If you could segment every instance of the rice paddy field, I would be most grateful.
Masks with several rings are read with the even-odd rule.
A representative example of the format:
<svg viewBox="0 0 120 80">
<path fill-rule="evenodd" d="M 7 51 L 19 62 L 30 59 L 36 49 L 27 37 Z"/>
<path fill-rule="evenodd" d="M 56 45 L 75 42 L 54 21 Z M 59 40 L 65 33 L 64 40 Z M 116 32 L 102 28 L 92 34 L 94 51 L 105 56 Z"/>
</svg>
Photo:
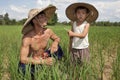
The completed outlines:
<svg viewBox="0 0 120 80">
<path fill-rule="evenodd" d="M 90 47 L 89 45 L 90 53 L 90 60 L 89 64 L 87 63 L 85 63 L 81 66 L 78 64 L 75 66 L 70 63 L 70 54 L 68 51 L 69 37 L 67 36 L 67 32 L 63 29 L 65 28 L 70 29 L 70 26 L 60 25 L 57 25 L 53 26 L 46 26 L 52 29 L 61 39 L 61 40 L 60 44 L 64 52 L 64 56 L 61 61 L 56 60 L 55 64 L 52 66 L 48 66 L 44 65 L 37 69 L 34 75 L 35 75 L 35 80 L 120 80 L 120 27 L 114 27 L 92 26 L 90 28 L 89 35 L 89 39 Z M 17 69 L 18 67 L 20 50 L 22 34 L 21 33 L 22 26 L 20 24 L 19 26 L 15 25 L 13 26 L 0 26 L 0 80 L 23 80 L 23 78 L 22 74 L 19 74 Z M 29 73 L 30 70 L 28 64 L 27 66 L 26 73 L 24 76 L 24 80 L 31 80 L 31 76 Z"/>
</svg>

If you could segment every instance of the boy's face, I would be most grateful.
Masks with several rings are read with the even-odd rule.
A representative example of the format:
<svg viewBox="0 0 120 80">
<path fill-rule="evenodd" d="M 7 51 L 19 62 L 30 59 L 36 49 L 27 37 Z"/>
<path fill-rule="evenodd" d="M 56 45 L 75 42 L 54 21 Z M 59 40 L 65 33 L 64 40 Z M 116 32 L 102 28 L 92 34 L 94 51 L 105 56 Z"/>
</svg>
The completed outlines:
<svg viewBox="0 0 120 80">
<path fill-rule="evenodd" d="M 88 14 L 87 15 L 86 9 L 78 9 L 76 12 L 76 16 L 78 20 L 82 22 L 83 21 L 85 20 Z"/>
</svg>

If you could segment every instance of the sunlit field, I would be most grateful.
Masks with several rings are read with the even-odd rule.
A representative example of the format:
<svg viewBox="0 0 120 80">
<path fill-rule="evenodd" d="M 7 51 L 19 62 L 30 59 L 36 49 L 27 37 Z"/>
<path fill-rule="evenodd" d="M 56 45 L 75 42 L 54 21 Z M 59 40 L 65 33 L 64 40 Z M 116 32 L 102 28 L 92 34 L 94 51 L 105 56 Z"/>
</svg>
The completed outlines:
<svg viewBox="0 0 120 80">
<path fill-rule="evenodd" d="M 80 65 L 78 63 L 76 67 L 71 64 L 70 59 L 70 54 L 68 51 L 69 38 L 67 35 L 67 33 L 64 28 L 70 29 L 70 26 L 60 25 L 56 25 L 54 26 L 47 26 L 47 27 L 52 29 L 61 39 L 61 40 L 60 44 L 64 52 L 64 57 L 59 61 L 56 60 L 56 63 L 52 66 L 47 66 L 45 65 L 36 70 L 35 75 L 35 80 L 120 80 L 120 36 L 120 27 L 111 27 L 91 26 L 90 28 L 89 35 L 89 39 L 90 47 L 89 45 L 90 53 L 90 61 L 88 65 L 88 63 L 84 63 L 80 68 Z M 21 41 L 22 36 L 21 32 L 22 26 L 18 26 L 16 25 L 14 26 L 0 26 L 0 80 L 23 80 L 22 74 L 18 74 L 18 69 L 17 71 L 19 60 L 19 56 Z M 24 80 L 29 80 L 32 78 L 31 77 L 29 73 L 29 66 L 27 65 L 26 73 L 24 77 Z"/>
</svg>

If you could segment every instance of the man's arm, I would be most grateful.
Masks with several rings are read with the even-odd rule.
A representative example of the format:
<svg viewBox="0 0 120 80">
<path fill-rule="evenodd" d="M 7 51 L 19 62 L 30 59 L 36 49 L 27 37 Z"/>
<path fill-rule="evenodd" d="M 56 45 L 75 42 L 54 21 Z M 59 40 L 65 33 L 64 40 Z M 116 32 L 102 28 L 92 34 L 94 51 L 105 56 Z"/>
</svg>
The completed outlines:
<svg viewBox="0 0 120 80">
<path fill-rule="evenodd" d="M 49 28 L 50 36 L 50 37 L 53 41 L 52 45 L 50 49 L 51 49 L 51 53 L 55 52 L 56 50 L 57 52 L 58 46 L 59 41 L 60 43 L 60 38 L 50 29 Z"/>
<path fill-rule="evenodd" d="M 21 63 L 28 64 L 28 63 L 35 64 L 41 64 L 52 65 L 54 62 L 53 58 L 48 58 L 44 59 L 40 58 L 40 60 L 33 59 L 32 57 L 28 57 L 29 53 L 29 48 L 31 41 L 31 39 L 29 38 L 23 38 L 22 43 L 22 44 L 20 52 L 20 59 Z"/>
<path fill-rule="evenodd" d="M 22 41 L 22 43 L 20 53 L 20 59 L 21 63 L 25 63 L 26 64 L 30 63 L 35 64 L 40 64 L 40 61 L 34 60 L 33 58 L 29 57 L 28 58 L 29 52 L 30 41 L 31 42 L 30 40 L 32 39 L 25 37 L 27 38 L 23 38 Z"/>
</svg>

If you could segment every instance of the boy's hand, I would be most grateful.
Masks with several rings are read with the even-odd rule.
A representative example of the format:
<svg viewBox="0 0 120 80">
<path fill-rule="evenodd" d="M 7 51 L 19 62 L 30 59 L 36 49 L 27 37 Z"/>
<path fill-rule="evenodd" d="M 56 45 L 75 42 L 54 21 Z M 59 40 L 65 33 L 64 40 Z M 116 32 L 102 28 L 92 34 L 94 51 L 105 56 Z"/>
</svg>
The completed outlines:
<svg viewBox="0 0 120 80">
<path fill-rule="evenodd" d="M 68 34 L 70 37 L 74 36 L 74 32 L 73 32 L 70 30 L 68 30 Z"/>
<path fill-rule="evenodd" d="M 64 28 L 68 33 L 68 34 L 71 38 L 74 34 L 75 33 L 70 30 L 65 28 Z"/>
</svg>

